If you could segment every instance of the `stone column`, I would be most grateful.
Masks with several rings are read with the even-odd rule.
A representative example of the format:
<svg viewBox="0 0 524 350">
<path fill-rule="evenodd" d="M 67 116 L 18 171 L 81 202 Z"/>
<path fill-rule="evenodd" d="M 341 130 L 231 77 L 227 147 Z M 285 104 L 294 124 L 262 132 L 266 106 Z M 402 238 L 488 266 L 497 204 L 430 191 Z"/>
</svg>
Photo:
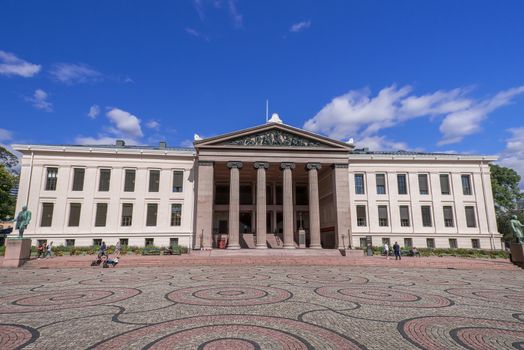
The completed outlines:
<svg viewBox="0 0 524 350">
<path fill-rule="evenodd" d="M 256 248 L 261 249 L 267 248 L 266 237 L 267 230 L 266 223 L 266 171 L 269 167 L 269 162 L 256 162 L 252 165 L 257 169 L 257 182 L 256 213 L 256 235 L 257 237 Z"/>
<path fill-rule="evenodd" d="M 242 162 L 236 161 L 227 162 L 227 167 L 230 168 L 230 187 L 229 210 L 229 238 L 228 249 L 240 249 L 239 240 L 239 175 L 239 171 L 243 166 Z"/>
<path fill-rule="evenodd" d="M 208 249 L 212 248 L 212 230 L 213 208 L 214 172 L 214 163 L 211 161 L 198 161 L 197 184 L 196 218 L 195 242 L 194 247 L 197 249 Z"/>
<path fill-rule="evenodd" d="M 320 222 L 319 203 L 318 180 L 318 171 L 321 167 L 321 164 L 317 163 L 309 163 L 305 166 L 308 171 L 309 186 L 309 211 L 310 233 L 310 248 L 319 249 L 321 248 L 320 231 Z"/>
<path fill-rule="evenodd" d="M 295 167 L 295 163 L 286 162 L 281 163 L 281 168 L 283 171 L 283 218 L 284 244 L 284 248 L 293 249 L 295 248 L 293 227 L 294 229 L 293 217 L 294 219 L 293 210 L 293 194 L 292 175 L 292 171 Z"/>
<path fill-rule="evenodd" d="M 336 216 L 336 221 L 335 230 L 337 241 L 337 249 L 345 249 L 350 243 L 350 237 L 345 236 L 350 230 L 349 210 L 350 206 L 349 191 L 349 185 L 348 166 L 347 162 L 342 164 L 333 164 L 333 182 L 334 204 Z"/>
</svg>

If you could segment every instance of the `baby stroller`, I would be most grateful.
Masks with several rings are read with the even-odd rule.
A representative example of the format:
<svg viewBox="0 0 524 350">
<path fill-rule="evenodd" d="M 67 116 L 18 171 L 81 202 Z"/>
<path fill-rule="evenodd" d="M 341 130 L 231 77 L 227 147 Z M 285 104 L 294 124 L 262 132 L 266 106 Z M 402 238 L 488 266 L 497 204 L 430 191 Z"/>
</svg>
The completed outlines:
<svg viewBox="0 0 524 350">
<path fill-rule="evenodd" d="M 105 259 L 102 266 L 104 267 L 102 268 L 109 268 L 109 266 L 114 267 L 117 265 L 119 260 L 118 257 L 114 257 L 116 258 L 111 258 Z"/>
</svg>

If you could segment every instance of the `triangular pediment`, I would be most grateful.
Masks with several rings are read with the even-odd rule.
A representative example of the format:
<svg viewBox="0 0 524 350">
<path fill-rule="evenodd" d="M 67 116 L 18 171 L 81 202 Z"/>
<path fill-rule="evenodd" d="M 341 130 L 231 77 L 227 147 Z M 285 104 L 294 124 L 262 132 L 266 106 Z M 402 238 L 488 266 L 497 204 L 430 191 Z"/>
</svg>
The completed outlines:
<svg viewBox="0 0 524 350">
<path fill-rule="evenodd" d="M 276 123 L 267 123 L 267 124 L 222 135 L 193 142 L 196 148 L 202 148 L 206 147 L 219 148 L 235 148 L 239 147 L 246 148 L 290 148 L 318 150 L 342 150 L 349 151 L 353 147 L 340 141 L 330 139 L 326 137 L 308 132 L 304 130 L 292 127 L 288 125 Z"/>
</svg>

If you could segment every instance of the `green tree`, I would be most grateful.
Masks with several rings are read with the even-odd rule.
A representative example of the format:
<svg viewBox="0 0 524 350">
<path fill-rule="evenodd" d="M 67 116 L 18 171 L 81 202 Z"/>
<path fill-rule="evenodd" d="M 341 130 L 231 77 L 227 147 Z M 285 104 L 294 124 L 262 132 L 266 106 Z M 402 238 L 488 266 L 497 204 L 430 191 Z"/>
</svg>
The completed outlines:
<svg viewBox="0 0 524 350">
<path fill-rule="evenodd" d="M 522 197 L 519 187 L 519 183 L 521 179 L 520 175 L 513 169 L 493 164 L 490 165 L 491 177 L 491 182 L 495 204 L 497 208 L 497 211 L 512 211 L 516 209 L 517 203 Z"/>
<path fill-rule="evenodd" d="M 4 219 L 8 217 L 13 218 L 15 214 L 16 197 L 10 194 L 10 192 L 18 183 L 18 177 L 15 172 L 16 167 L 18 164 L 18 158 L 2 146 L 0 146 L 0 219 Z"/>
</svg>

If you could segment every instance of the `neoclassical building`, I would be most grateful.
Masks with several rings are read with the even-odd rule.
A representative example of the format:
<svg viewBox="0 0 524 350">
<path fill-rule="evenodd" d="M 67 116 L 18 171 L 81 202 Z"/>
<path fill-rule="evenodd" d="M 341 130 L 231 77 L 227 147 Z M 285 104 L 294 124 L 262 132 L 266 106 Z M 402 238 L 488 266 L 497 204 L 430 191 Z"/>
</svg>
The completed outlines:
<svg viewBox="0 0 524 350">
<path fill-rule="evenodd" d="M 488 164 L 496 157 L 451 154 L 406 152 L 374 152 L 296 128 L 271 119 L 267 124 L 193 142 L 195 148 L 172 148 L 162 141 L 158 147 L 125 145 L 122 140 L 108 146 L 52 145 L 12 145 L 23 154 L 17 211 L 27 204 L 34 217 L 25 234 L 36 243 L 40 240 L 53 241 L 55 245 L 97 245 L 103 240 L 108 244 L 120 243 L 132 246 L 180 244 L 194 249 L 225 247 L 229 249 L 250 248 L 256 249 L 285 248 L 330 249 L 365 246 L 367 236 L 374 245 L 398 242 L 402 246 L 500 249 L 501 237 L 497 230 Z"/>
</svg>

